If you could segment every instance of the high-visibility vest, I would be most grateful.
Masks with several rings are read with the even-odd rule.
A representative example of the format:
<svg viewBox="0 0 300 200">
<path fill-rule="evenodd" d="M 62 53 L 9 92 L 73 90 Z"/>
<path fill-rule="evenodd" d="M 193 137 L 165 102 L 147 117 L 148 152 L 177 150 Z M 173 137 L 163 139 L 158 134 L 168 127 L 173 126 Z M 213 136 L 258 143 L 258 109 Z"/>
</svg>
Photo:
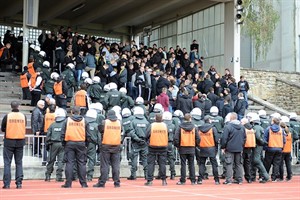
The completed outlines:
<svg viewBox="0 0 300 200">
<path fill-rule="evenodd" d="M 7 123 L 5 135 L 5 138 L 10 139 L 23 139 L 25 138 L 26 128 L 26 122 L 25 115 L 19 112 L 12 112 L 7 115 Z"/>
<path fill-rule="evenodd" d="M 69 118 L 68 117 L 67 121 L 65 137 L 65 141 L 82 142 L 86 140 L 85 133 L 85 122 L 83 118 L 81 121 L 74 121 L 73 119 Z"/>
<path fill-rule="evenodd" d="M 180 138 L 181 136 L 180 146 L 185 147 L 195 147 L 195 128 L 190 131 L 187 131 L 181 128 L 181 133 Z"/>
<path fill-rule="evenodd" d="M 286 134 L 286 142 L 283 149 L 283 153 L 291 153 L 292 149 L 292 135 L 290 132 L 287 136 Z"/>
<path fill-rule="evenodd" d="M 28 71 L 31 75 L 31 76 L 35 74 L 35 70 L 33 64 L 35 63 L 32 62 L 30 63 L 28 63 L 27 68 L 28 66 Z"/>
<path fill-rule="evenodd" d="M 252 148 L 256 147 L 256 143 L 255 132 L 253 129 L 249 130 L 250 129 L 246 129 L 246 141 L 244 147 L 247 148 Z"/>
<path fill-rule="evenodd" d="M 109 120 L 105 120 L 105 124 L 103 137 L 102 144 L 109 145 L 120 145 L 121 143 L 121 124 L 119 120 L 113 121 Z"/>
<path fill-rule="evenodd" d="M 199 131 L 201 140 L 200 143 L 200 147 L 203 148 L 215 147 L 214 134 L 213 136 L 213 131 L 212 127 L 209 131 L 205 132 Z"/>
<path fill-rule="evenodd" d="M 281 128 L 278 132 L 273 132 L 270 128 L 269 132 L 269 136 L 268 147 L 273 148 L 283 148 L 283 133 Z"/>
<path fill-rule="evenodd" d="M 55 82 L 53 88 L 56 96 L 57 95 L 62 95 L 63 94 L 62 85 L 62 81 L 58 82 L 60 83 Z"/>
<path fill-rule="evenodd" d="M 48 129 L 53 122 L 55 122 L 55 113 L 47 113 L 45 114 L 44 125 L 44 132 L 47 132 L 48 130 Z"/>
<path fill-rule="evenodd" d="M 20 75 L 20 82 L 21 88 L 24 88 L 29 87 L 28 84 L 27 73 L 26 73 L 22 75 Z"/>
<path fill-rule="evenodd" d="M 74 102 L 75 106 L 84 107 L 86 107 L 87 106 L 86 101 L 86 96 L 87 92 L 84 90 L 78 90 L 80 91 L 76 92 L 75 97 L 73 98 L 75 98 Z"/>
<path fill-rule="evenodd" d="M 36 83 L 37 75 L 35 72 L 34 74 L 32 74 L 30 79 L 31 83 L 31 85 L 29 85 L 33 88 L 34 88 Z"/>
<path fill-rule="evenodd" d="M 149 145 L 151 146 L 158 147 L 167 147 L 168 145 L 168 129 L 165 123 L 158 123 L 154 122 L 151 126 L 150 143 Z"/>
</svg>

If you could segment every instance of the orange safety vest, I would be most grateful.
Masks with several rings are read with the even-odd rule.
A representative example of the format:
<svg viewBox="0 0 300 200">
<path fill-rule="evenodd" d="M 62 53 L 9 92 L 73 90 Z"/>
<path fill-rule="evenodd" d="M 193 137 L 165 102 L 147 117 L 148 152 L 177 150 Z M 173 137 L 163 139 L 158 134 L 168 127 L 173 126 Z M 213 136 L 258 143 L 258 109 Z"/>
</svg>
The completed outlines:
<svg viewBox="0 0 300 200">
<path fill-rule="evenodd" d="M 84 107 L 85 107 L 87 106 L 86 101 L 86 96 L 87 92 L 84 90 L 78 90 L 80 91 L 76 92 L 75 96 L 75 100 L 74 102 L 75 106 Z"/>
<path fill-rule="evenodd" d="M 253 129 L 249 130 L 250 129 L 246 129 L 246 141 L 244 147 L 247 148 L 252 148 L 256 147 L 256 143 L 255 132 Z"/>
<path fill-rule="evenodd" d="M 5 138 L 10 139 L 23 139 L 25 138 L 26 128 L 26 124 L 25 115 L 19 112 L 12 112 L 7 115 L 7 124 Z"/>
<path fill-rule="evenodd" d="M 65 141 L 82 142 L 84 142 L 86 140 L 85 133 L 85 123 L 84 119 L 80 121 L 75 121 L 70 118 L 68 118 L 67 121 L 65 137 Z"/>
<path fill-rule="evenodd" d="M 292 149 L 292 135 L 290 132 L 287 136 L 286 134 L 286 142 L 283 149 L 283 153 L 291 153 Z"/>
<path fill-rule="evenodd" d="M 199 131 L 201 140 L 200 143 L 200 147 L 202 148 L 206 148 L 215 147 L 214 134 L 213 136 L 213 131 L 212 127 L 209 131 L 204 133 L 204 132 Z"/>
<path fill-rule="evenodd" d="M 268 147 L 273 148 L 283 148 L 283 133 L 281 128 L 280 131 L 274 133 L 270 128 L 269 131 L 269 136 Z"/>
<path fill-rule="evenodd" d="M 105 124 L 103 137 L 102 144 L 109 145 L 120 145 L 121 143 L 121 124 L 119 120 L 113 121 L 109 120 L 105 120 Z"/>
<path fill-rule="evenodd" d="M 55 82 L 53 87 L 54 89 L 55 95 L 62 95 L 63 94 L 62 85 L 62 81 L 58 82 L 60 83 Z"/>
<path fill-rule="evenodd" d="M 193 130 L 189 131 L 187 131 L 181 128 L 181 133 L 180 138 L 181 136 L 180 146 L 185 147 L 195 147 L 195 127 Z"/>
<path fill-rule="evenodd" d="M 35 70 L 33 66 L 34 62 L 30 62 L 32 63 L 28 63 L 27 68 L 28 66 L 28 72 L 32 75 L 36 74 L 35 73 Z"/>
<path fill-rule="evenodd" d="M 165 123 L 160 123 L 154 122 L 151 126 L 150 144 L 149 144 L 150 146 L 161 147 L 167 147 L 168 145 L 168 129 Z"/>
<path fill-rule="evenodd" d="M 48 130 L 48 129 L 53 122 L 55 122 L 55 113 L 47 113 L 45 114 L 44 125 L 44 132 L 47 132 Z"/>
<path fill-rule="evenodd" d="M 32 74 L 30 79 L 31 83 L 31 85 L 29 85 L 33 88 L 34 88 L 36 83 L 37 75 L 35 72 L 34 74 Z"/>
<path fill-rule="evenodd" d="M 21 88 L 24 88 L 29 87 L 28 84 L 27 73 L 26 73 L 22 75 L 20 75 L 20 80 Z"/>
</svg>

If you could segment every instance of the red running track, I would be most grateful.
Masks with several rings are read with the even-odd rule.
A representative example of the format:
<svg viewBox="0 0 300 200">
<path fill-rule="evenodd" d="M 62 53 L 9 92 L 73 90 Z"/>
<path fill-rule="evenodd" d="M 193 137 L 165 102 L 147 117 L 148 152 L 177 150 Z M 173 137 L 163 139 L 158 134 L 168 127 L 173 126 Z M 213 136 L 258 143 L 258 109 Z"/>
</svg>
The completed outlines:
<svg viewBox="0 0 300 200">
<path fill-rule="evenodd" d="M 88 182 L 89 188 L 81 188 L 79 182 L 73 182 L 72 188 L 65 189 L 60 187 L 63 183 L 59 183 L 52 180 L 49 182 L 45 182 L 41 180 L 27 180 L 23 181 L 23 189 L 15 189 L 15 185 L 11 185 L 11 188 L 7 190 L 0 188 L 0 200 L 48 200 L 46 199 L 57 200 L 65 199 L 72 200 L 110 200 L 133 199 L 170 200 L 197 200 L 195 199 L 208 200 L 218 199 L 221 200 L 300 200 L 300 176 L 296 176 L 289 182 L 280 182 L 274 183 L 270 182 L 263 184 L 256 182 L 250 184 L 246 183 L 239 185 L 231 184 L 233 185 L 215 185 L 212 177 L 208 180 L 204 181 L 202 185 L 192 185 L 188 182 L 184 185 L 176 185 L 177 180 L 168 180 L 168 186 L 161 186 L 161 180 L 153 180 L 153 186 L 144 186 L 145 180 L 143 179 L 132 181 L 121 179 L 121 188 L 114 188 L 112 181 L 108 181 L 105 188 L 93 188 L 92 185 L 96 183 L 96 179 L 92 182 Z"/>
</svg>

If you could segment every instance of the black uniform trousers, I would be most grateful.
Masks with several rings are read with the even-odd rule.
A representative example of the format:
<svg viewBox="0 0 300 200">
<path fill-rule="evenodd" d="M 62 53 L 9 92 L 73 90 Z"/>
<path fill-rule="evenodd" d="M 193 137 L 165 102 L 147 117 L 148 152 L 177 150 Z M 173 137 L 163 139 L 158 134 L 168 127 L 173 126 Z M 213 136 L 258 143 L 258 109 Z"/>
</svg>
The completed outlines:
<svg viewBox="0 0 300 200">
<path fill-rule="evenodd" d="M 282 153 L 282 157 L 280 167 L 280 174 L 279 178 L 282 179 L 283 179 L 284 175 L 284 162 L 286 167 L 287 173 L 287 177 L 285 178 L 290 179 L 292 178 L 292 173 L 291 162 L 292 158 L 291 157 L 291 153 Z"/>
<path fill-rule="evenodd" d="M 252 148 L 245 148 L 243 152 L 243 164 L 244 172 L 244 176 L 247 181 L 250 181 L 251 179 L 251 169 L 252 153 Z"/>
<path fill-rule="evenodd" d="M 206 165 L 205 167 L 206 161 L 208 157 L 200 157 L 199 164 L 199 179 L 202 180 L 203 180 L 206 172 Z M 218 163 L 216 159 L 216 157 L 209 157 L 210 163 L 211 161 L 212 169 L 212 170 L 214 178 L 215 181 L 219 181 L 218 167 Z"/>
<path fill-rule="evenodd" d="M 269 172 L 272 164 L 273 166 L 273 172 L 271 176 L 271 179 L 274 180 L 279 176 L 279 172 L 282 155 L 282 152 L 278 151 L 266 151 L 265 154 L 264 164 L 267 172 L 268 174 Z"/>
<path fill-rule="evenodd" d="M 106 182 L 108 178 L 109 172 L 109 168 L 111 163 L 112 171 L 112 178 L 114 182 L 114 185 L 118 185 L 120 184 L 120 180 L 119 176 L 120 172 L 120 152 L 114 153 L 112 153 L 107 150 L 102 149 L 100 155 L 100 170 L 101 174 L 99 179 L 99 183 L 103 185 L 105 185 Z"/>
<path fill-rule="evenodd" d="M 167 151 L 163 152 L 159 151 L 150 151 L 150 149 L 147 157 L 148 167 L 147 177 L 147 181 L 153 181 L 153 177 L 155 166 L 155 164 L 156 158 L 159 166 L 159 174 L 162 180 L 165 180 L 166 178 L 166 167 Z"/>
<path fill-rule="evenodd" d="M 65 169 L 66 184 L 67 186 L 71 186 L 72 185 L 73 173 L 73 166 L 77 164 L 78 172 L 78 177 L 81 185 L 85 185 L 86 183 L 86 171 L 87 153 L 87 149 L 85 145 L 85 142 L 70 142 L 70 141 L 66 143 L 65 148 L 65 155 L 64 159 L 66 164 Z"/>
<path fill-rule="evenodd" d="M 32 92 L 31 90 L 31 106 L 36 106 L 38 101 L 41 99 L 41 91 L 37 91 L 33 90 Z"/>
<path fill-rule="evenodd" d="M 4 169 L 3 182 L 5 186 L 10 186 L 11 180 L 11 164 L 13 156 L 15 160 L 16 169 L 15 176 L 16 184 L 22 184 L 23 176 L 23 167 L 22 163 L 23 155 L 23 146 L 17 147 L 4 146 L 3 151 Z"/>
<path fill-rule="evenodd" d="M 195 154 L 180 154 L 181 168 L 181 175 L 180 182 L 186 183 L 186 166 L 187 162 L 185 161 L 188 161 L 188 163 L 190 178 L 191 182 L 195 182 L 196 180 L 195 175 L 195 171 L 194 160 Z"/>
</svg>

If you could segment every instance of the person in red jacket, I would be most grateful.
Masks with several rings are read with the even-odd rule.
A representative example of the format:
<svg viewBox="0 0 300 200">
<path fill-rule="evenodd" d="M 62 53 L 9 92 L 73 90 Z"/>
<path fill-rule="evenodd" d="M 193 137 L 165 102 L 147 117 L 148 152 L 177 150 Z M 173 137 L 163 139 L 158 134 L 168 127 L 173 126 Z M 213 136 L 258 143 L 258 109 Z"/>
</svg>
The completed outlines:
<svg viewBox="0 0 300 200">
<path fill-rule="evenodd" d="M 165 88 L 162 88 L 162 92 L 157 98 L 157 103 L 159 103 L 163 106 L 164 110 L 165 111 L 169 111 L 169 107 L 170 103 L 169 102 L 169 98 L 167 94 L 167 88 L 163 87 Z"/>
</svg>

